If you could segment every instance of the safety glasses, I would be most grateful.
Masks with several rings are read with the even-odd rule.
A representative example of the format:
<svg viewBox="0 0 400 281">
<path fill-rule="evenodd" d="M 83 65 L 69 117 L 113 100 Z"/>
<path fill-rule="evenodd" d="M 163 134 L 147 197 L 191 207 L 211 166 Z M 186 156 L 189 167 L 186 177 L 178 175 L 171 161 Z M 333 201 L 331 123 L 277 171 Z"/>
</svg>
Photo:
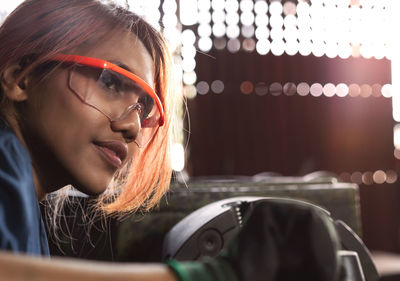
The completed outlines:
<svg viewBox="0 0 400 281">
<path fill-rule="evenodd" d="M 123 120 L 129 117 L 139 128 L 135 141 L 139 147 L 144 147 L 150 142 L 160 126 L 164 125 L 164 114 L 162 105 L 160 100 L 152 87 L 136 75 L 126 70 L 119 66 L 104 60 L 89 57 L 74 55 L 58 54 L 52 60 L 65 63 L 71 63 L 72 65 L 69 70 L 69 79 L 68 84 L 73 93 L 75 93 L 82 102 L 94 108 L 103 114 L 111 121 Z"/>
</svg>

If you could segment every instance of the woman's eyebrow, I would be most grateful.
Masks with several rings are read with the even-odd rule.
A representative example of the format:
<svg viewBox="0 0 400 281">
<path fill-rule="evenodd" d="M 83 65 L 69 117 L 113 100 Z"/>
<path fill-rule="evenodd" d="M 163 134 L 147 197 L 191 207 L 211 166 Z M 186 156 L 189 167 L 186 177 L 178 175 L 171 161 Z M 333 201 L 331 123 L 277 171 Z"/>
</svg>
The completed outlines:
<svg viewBox="0 0 400 281">
<path fill-rule="evenodd" d="M 126 65 L 118 61 L 116 61 L 110 60 L 110 62 L 128 71 L 133 73 L 133 71 Z"/>
</svg>

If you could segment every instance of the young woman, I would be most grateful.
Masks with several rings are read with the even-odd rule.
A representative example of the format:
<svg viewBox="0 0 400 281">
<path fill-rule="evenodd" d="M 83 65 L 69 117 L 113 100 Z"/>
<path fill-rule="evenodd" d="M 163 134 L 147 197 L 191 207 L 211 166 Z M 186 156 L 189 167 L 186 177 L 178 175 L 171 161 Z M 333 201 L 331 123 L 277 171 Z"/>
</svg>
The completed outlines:
<svg viewBox="0 0 400 281">
<path fill-rule="evenodd" d="M 71 263 L 63 269 L 57 268 L 57 262 L 25 258 L 21 256 L 9 256 L 8 252 L 35 255 L 48 255 L 48 245 L 38 204 L 48 193 L 70 185 L 83 192 L 93 195 L 103 194 L 98 198 L 98 206 L 106 213 L 127 212 L 143 208 L 148 209 L 157 203 L 168 187 L 171 174 L 169 163 L 170 128 L 175 104 L 175 94 L 172 90 L 170 75 L 170 58 L 164 41 L 159 33 L 139 17 L 119 7 L 93 0 L 33 0 L 22 3 L 0 26 L 1 123 L 0 142 L 0 245 L 2 249 L 0 268 L 0 280 L 12 280 L 26 277 L 25 269 L 45 280 L 58 280 L 54 274 L 60 274 L 70 281 L 75 263 Z M 146 274 L 146 267 L 133 267 L 134 277 L 173 280 L 173 275 L 166 266 L 157 265 Z M 114 268 L 108 275 L 114 277 L 128 273 Z M 85 266 L 88 275 L 94 269 Z"/>
<path fill-rule="evenodd" d="M 70 185 L 85 193 L 98 196 L 98 208 L 108 214 L 132 212 L 142 208 L 148 210 L 158 202 L 167 189 L 171 175 L 168 156 L 176 97 L 170 77 L 171 59 L 162 36 L 143 20 L 131 12 L 112 4 L 105 4 L 97 0 L 26 0 L 0 26 L 0 115 L 0 280 L 222 280 L 262 280 L 276 275 L 276 261 L 265 267 L 260 262 L 266 262 L 270 253 L 264 242 L 266 227 L 257 227 L 266 210 L 260 210 L 260 217 L 252 216 L 253 220 L 224 256 L 199 262 L 160 264 L 112 264 L 77 261 L 59 258 L 48 259 L 49 250 L 38 203 L 49 193 Z M 249 235 L 258 235 L 257 244 L 246 242 Z M 318 278 L 314 273 L 312 280 L 332 280 Z"/>
</svg>

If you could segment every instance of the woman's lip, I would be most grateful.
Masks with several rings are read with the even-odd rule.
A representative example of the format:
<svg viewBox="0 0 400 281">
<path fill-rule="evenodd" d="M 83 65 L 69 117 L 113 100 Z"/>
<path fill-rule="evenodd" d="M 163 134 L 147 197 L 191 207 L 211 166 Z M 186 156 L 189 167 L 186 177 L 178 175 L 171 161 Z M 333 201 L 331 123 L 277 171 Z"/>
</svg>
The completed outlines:
<svg viewBox="0 0 400 281">
<path fill-rule="evenodd" d="M 127 144 L 124 143 L 119 141 L 96 141 L 94 142 L 93 142 L 96 148 L 100 151 L 102 156 L 103 156 L 114 166 L 118 168 L 120 167 L 126 158 L 128 153 L 128 148 Z"/>
</svg>

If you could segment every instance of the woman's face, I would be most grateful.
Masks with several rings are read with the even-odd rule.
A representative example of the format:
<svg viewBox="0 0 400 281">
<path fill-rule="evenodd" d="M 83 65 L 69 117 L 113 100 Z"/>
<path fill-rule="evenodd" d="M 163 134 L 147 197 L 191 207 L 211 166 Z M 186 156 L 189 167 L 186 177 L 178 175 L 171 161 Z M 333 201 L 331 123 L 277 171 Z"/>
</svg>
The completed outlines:
<svg viewBox="0 0 400 281">
<path fill-rule="evenodd" d="M 69 71 L 67 67 L 61 67 L 50 73 L 43 81 L 37 82 L 33 78 L 26 88 L 28 98 L 20 108 L 21 120 L 21 130 L 33 159 L 34 172 L 39 180 L 41 191 L 47 193 L 69 184 L 88 194 L 98 194 L 104 191 L 117 171 L 133 158 L 138 148 L 134 141 L 138 128 L 134 119 L 138 115 L 132 114 L 123 120 L 111 121 L 104 115 L 94 108 L 82 102 L 71 90 L 68 85 Z M 154 83 L 154 65 L 151 57 L 140 40 L 130 33 L 117 33 L 100 42 L 93 47 L 82 47 L 67 53 L 97 58 L 124 65 L 150 85 Z"/>
</svg>

